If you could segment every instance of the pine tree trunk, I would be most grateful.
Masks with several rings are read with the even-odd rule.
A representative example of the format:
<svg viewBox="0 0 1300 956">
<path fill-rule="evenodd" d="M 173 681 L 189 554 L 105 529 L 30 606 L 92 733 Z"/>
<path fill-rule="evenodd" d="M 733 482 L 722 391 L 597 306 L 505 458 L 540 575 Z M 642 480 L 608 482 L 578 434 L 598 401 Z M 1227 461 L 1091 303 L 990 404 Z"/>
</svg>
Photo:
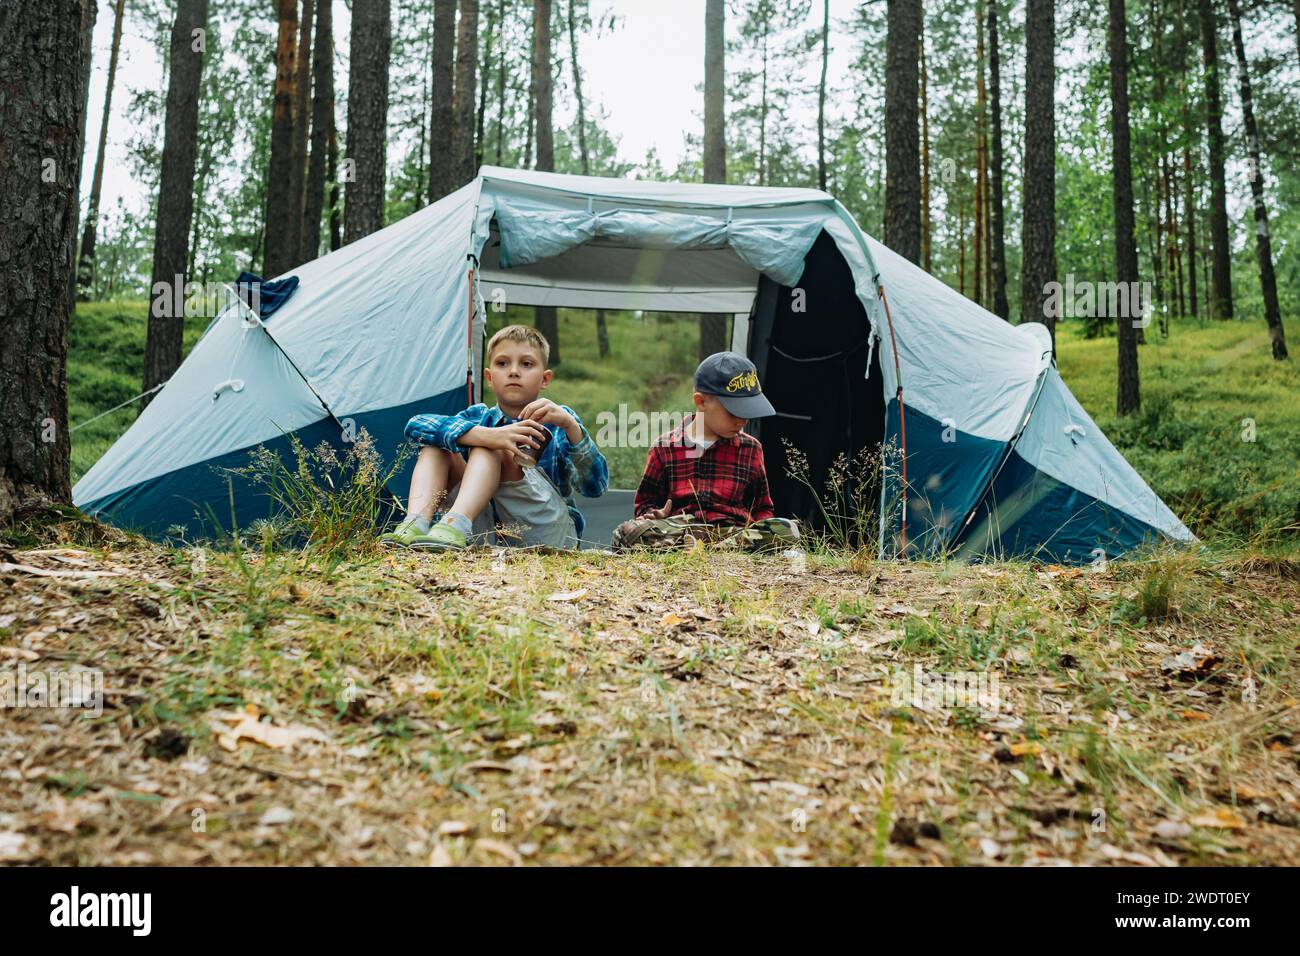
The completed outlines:
<svg viewBox="0 0 1300 956">
<path fill-rule="evenodd" d="M 959 220 L 958 229 L 959 245 L 958 268 L 959 292 L 964 296 L 966 289 L 966 231 L 965 206 L 963 202 L 958 206 Z"/>
<path fill-rule="evenodd" d="M 989 86 L 992 134 L 991 147 L 991 162 L 989 174 L 991 190 L 990 209 L 991 242 L 990 273 L 992 312 L 1004 319 L 1009 319 L 1009 305 L 1007 290 L 1003 186 L 1002 120 L 1000 94 L 1000 57 L 998 39 L 998 0 L 988 0 Z"/>
<path fill-rule="evenodd" d="M 500 166 L 503 160 L 506 72 L 505 41 L 506 13 L 505 0 L 499 0 L 498 7 L 498 20 L 502 34 L 501 47 L 502 52 L 498 59 L 496 95 L 497 105 L 495 155 L 495 164 Z"/>
<path fill-rule="evenodd" d="M 553 117 L 552 50 L 551 30 L 552 0 L 533 0 L 533 72 L 535 103 L 537 160 L 536 169 L 544 171 L 555 171 Z"/>
<path fill-rule="evenodd" d="M 924 13 L 919 30 L 919 102 L 921 129 L 921 263 L 926 272 L 932 272 L 932 249 L 931 196 L 930 143 L 928 115 L 927 72 L 925 52 L 925 38 Z"/>
<path fill-rule="evenodd" d="M 1049 285 L 1057 280 L 1055 244 L 1055 158 L 1054 97 L 1055 77 L 1054 55 L 1055 35 L 1054 0 L 1027 0 L 1026 32 L 1025 135 L 1023 202 L 1021 322 L 1035 321 L 1046 325 L 1054 343 L 1057 312 L 1048 301 Z"/>
<path fill-rule="evenodd" d="M 348 102 L 347 159 L 352 165 L 344 210 L 344 241 L 349 244 L 383 228 L 385 199 L 387 120 L 389 92 L 389 66 L 391 42 L 391 17 L 390 0 L 354 0 L 352 10 Z"/>
<path fill-rule="evenodd" d="M 198 106 L 204 53 L 193 32 L 206 29 L 208 0 L 178 0 L 176 17 L 171 34 L 168 87 L 155 238 L 150 286 L 152 299 L 147 331 L 143 386 L 146 391 L 167 381 L 181 362 L 185 311 L 175 308 L 176 300 L 184 298 L 189 234 L 193 209 L 193 192 L 197 145 Z M 142 400 L 141 410 L 151 401 L 152 394 Z"/>
<path fill-rule="evenodd" d="M 727 178 L 725 119 L 725 0 L 706 0 L 705 12 L 704 117 L 703 161 L 703 178 L 706 183 L 725 183 Z M 726 315 L 707 312 L 700 315 L 699 356 L 700 360 L 726 349 Z"/>
<path fill-rule="evenodd" d="M 480 73 L 474 154 L 474 165 L 475 173 L 483 165 L 485 149 L 485 137 L 487 102 L 491 67 L 493 62 L 494 45 L 497 31 L 497 20 L 495 9 L 488 3 L 487 26 L 484 47 L 484 60 L 481 66 Z"/>
<path fill-rule="evenodd" d="M 289 194 L 291 233 L 289 239 L 289 268 L 297 267 L 303 260 L 303 222 L 306 204 L 306 187 L 311 100 L 312 60 L 313 0 L 302 0 L 302 10 L 294 76 L 293 123 Z"/>
<path fill-rule="evenodd" d="M 921 22 L 921 0 L 888 0 L 885 78 L 885 207 L 884 240 L 886 245 L 912 262 L 919 263 L 921 247 L 920 209 L 921 202 L 918 124 L 919 74 L 919 49 Z"/>
<path fill-rule="evenodd" d="M 1185 0 L 1179 0 L 1179 37 L 1180 77 L 1182 97 L 1182 115 L 1184 144 L 1182 153 L 1184 217 L 1188 299 L 1192 317 L 1199 318 L 1197 283 L 1197 248 L 1195 224 L 1195 207 L 1193 170 L 1191 156 L 1191 137 L 1196 133 L 1189 117 L 1186 66 L 1186 23 Z"/>
<path fill-rule="evenodd" d="M 334 101 L 332 24 L 332 0 L 316 0 L 317 4 L 312 68 L 314 73 L 310 141 L 310 156 L 304 202 L 304 215 L 300 247 L 300 260 L 306 262 L 315 259 L 319 253 L 321 229 L 326 187 L 326 171 L 330 132 L 333 123 Z"/>
<path fill-rule="evenodd" d="M 569 0 L 567 11 L 567 24 L 569 37 L 570 59 L 577 109 L 576 121 L 578 129 L 578 138 L 582 175 L 590 175 L 590 160 L 585 130 L 586 124 L 585 101 L 582 83 L 582 73 L 579 62 L 575 9 L 577 0 Z M 595 312 L 595 320 L 598 344 L 598 354 L 600 358 L 608 358 L 610 350 L 605 310 L 597 308 Z"/>
<path fill-rule="evenodd" d="M 552 50 L 551 27 L 552 7 L 551 0 L 533 0 L 531 76 L 535 111 L 537 152 L 536 168 L 543 171 L 554 171 L 554 149 L 552 107 Z M 562 364 L 558 331 L 558 310 L 554 307 L 540 306 L 535 308 L 535 326 L 546 338 L 550 344 L 550 362 L 553 367 Z"/>
<path fill-rule="evenodd" d="M 829 48 L 829 31 L 830 9 L 829 0 L 823 0 L 823 24 L 821 42 L 821 66 L 818 101 L 818 166 L 819 188 L 824 191 L 827 189 L 827 174 L 825 132 L 825 109 L 826 103 Z"/>
<path fill-rule="evenodd" d="M 115 0 L 114 25 L 109 65 L 106 80 L 106 89 L 98 140 L 97 151 L 87 215 L 84 225 L 78 269 L 78 298 L 83 301 L 91 299 L 95 270 L 95 254 L 99 208 L 101 198 L 108 126 L 111 116 L 111 107 L 120 48 L 125 0 Z"/>
<path fill-rule="evenodd" d="M 432 99 L 430 141 L 429 202 L 435 202 L 455 189 L 453 172 L 453 95 L 455 67 L 456 0 L 434 0 L 434 18 L 431 93 Z"/>
<path fill-rule="evenodd" d="M 329 124 L 327 162 L 327 179 L 330 185 L 328 198 L 329 214 L 329 251 L 333 252 L 342 247 L 341 187 L 339 182 L 338 155 L 338 141 L 336 117 L 332 109 L 328 118 Z M 332 0 L 324 0 L 328 3 Z"/>
<path fill-rule="evenodd" d="M 1209 317 L 1216 319 L 1231 319 L 1233 314 L 1231 286 L 1231 250 L 1229 238 L 1226 199 L 1225 153 L 1217 49 L 1217 22 L 1211 0 L 1197 0 L 1203 52 L 1206 117 L 1208 140 L 1210 189 L 1209 241 L 1211 246 L 1210 303 Z"/>
<path fill-rule="evenodd" d="M 276 53 L 276 71 L 267 192 L 267 207 L 265 232 L 264 275 L 269 278 L 279 275 L 293 266 L 292 244 L 295 232 L 290 220 L 292 213 L 292 172 L 294 133 L 294 80 L 296 73 L 298 12 L 296 0 L 277 0 L 278 38 Z"/>
<path fill-rule="evenodd" d="M 84 166 L 86 146 L 86 130 L 89 108 L 89 91 L 93 67 L 94 32 L 98 13 L 97 3 L 83 2 L 82 6 L 81 27 L 83 38 L 81 45 L 81 61 L 83 102 L 80 114 L 81 120 L 78 132 L 79 163 Z M 67 277 L 69 289 L 69 310 L 74 310 L 77 296 L 77 264 L 80 260 L 78 249 L 75 245 L 72 251 L 73 260 Z M 80 213 L 80 184 L 77 186 L 77 204 L 72 225 L 74 240 L 81 228 Z"/>
<path fill-rule="evenodd" d="M 1109 0 L 1109 27 L 1108 31 L 1112 117 L 1113 206 L 1115 226 L 1115 278 L 1122 288 L 1134 289 L 1138 278 L 1138 268 L 1134 221 L 1129 116 L 1125 0 Z M 1130 297 L 1127 308 L 1115 317 L 1118 346 L 1117 414 L 1123 416 L 1140 410 L 1139 368 L 1135 322 L 1140 321 Z"/>
<path fill-rule="evenodd" d="M 982 306 L 986 304 L 984 261 L 988 227 L 985 212 L 987 205 L 986 117 L 985 56 L 984 38 L 985 24 L 983 0 L 976 0 L 976 183 L 974 257 L 974 300 Z"/>
<path fill-rule="evenodd" d="M 4 160 L 0 165 L 0 270 L 0 315 L 4 315 L 2 361 L 0 365 L 0 525 L 7 525 L 27 511 L 70 502 L 68 416 L 66 368 L 68 319 L 73 307 L 72 294 L 86 94 L 86 0 L 13 0 L 0 5 L 0 81 L 4 115 Z"/>
<path fill-rule="evenodd" d="M 1164 211 L 1167 235 L 1166 242 L 1166 267 L 1170 290 L 1171 310 L 1174 300 L 1178 302 L 1178 314 L 1181 319 L 1184 312 L 1184 293 L 1182 281 L 1180 252 L 1178 246 L 1178 231 L 1172 196 L 1173 184 L 1171 166 L 1167 155 L 1162 155 L 1161 159 L 1163 183 Z M 1168 312 L 1162 316 L 1161 337 L 1167 337 L 1169 332 Z"/>
<path fill-rule="evenodd" d="M 1264 174 L 1257 122 L 1254 112 L 1249 67 L 1242 36 L 1240 7 L 1237 0 L 1227 0 L 1231 19 L 1233 42 L 1237 59 L 1239 86 L 1254 208 L 1256 253 L 1266 320 L 1270 335 L 1273 359 L 1280 360 L 1288 357 L 1275 277 L 1263 184 Z"/>
<path fill-rule="evenodd" d="M 458 189 L 473 180 L 478 172 L 474 164 L 475 101 L 478 50 L 478 0 L 460 0 L 456 55 L 456 73 L 453 100 L 452 156 L 453 188 Z"/>
</svg>

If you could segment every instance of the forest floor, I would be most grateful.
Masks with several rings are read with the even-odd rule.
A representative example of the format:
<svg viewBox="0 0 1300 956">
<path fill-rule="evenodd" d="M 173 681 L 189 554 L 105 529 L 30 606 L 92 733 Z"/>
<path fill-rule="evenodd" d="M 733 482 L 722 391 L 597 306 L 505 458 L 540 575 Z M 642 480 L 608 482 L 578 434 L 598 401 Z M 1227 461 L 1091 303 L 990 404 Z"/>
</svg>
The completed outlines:
<svg viewBox="0 0 1300 956">
<path fill-rule="evenodd" d="M 88 522 L 68 522 L 0 547 L 0 672 L 102 674 L 102 714 L 81 706 L 0 709 L 0 862 L 50 864 L 774 864 L 1106 864 L 1146 866 L 1300 864 L 1300 562 L 1260 553 L 1164 552 L 1095 571 L 1028 563 L 974 566 L 889 562 L 821 555 L 751 556 L 700 551 L 662 556 L 475 551 L 460 555 L 393 554 L 329 566 L 302 555 L 159 547 Z"/>
</svg>

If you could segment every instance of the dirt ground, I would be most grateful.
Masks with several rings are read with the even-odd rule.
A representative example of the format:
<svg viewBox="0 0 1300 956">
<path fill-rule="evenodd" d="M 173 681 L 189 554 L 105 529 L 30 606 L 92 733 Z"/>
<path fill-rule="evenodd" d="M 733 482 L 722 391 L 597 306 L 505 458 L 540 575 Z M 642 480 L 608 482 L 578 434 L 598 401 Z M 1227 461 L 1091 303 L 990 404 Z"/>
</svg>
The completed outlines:
<svg viewBox="0 0 1300 956">
<path fill-rule="evenodd" d="M 40 864 L 556 864 L 697 865 L 1300 864 L 1300 568 L 1284 561 L 1171 553 L 1097 570 L 1018 564 L 974 566 L 887 563 L 819 555 L 750 556 L 702 551 L 660 557 L 477 551 L 462 555 L 395 554 L 333 565 L 291 553 L 264 557 L 195 548 L 165 549 L 118 535 L 0 551 L 0 674 L 102 674 L 102 714 L 88 697 L 63 707 L 6 706 L 0 713 L 0 862 Z"/>
</svg>

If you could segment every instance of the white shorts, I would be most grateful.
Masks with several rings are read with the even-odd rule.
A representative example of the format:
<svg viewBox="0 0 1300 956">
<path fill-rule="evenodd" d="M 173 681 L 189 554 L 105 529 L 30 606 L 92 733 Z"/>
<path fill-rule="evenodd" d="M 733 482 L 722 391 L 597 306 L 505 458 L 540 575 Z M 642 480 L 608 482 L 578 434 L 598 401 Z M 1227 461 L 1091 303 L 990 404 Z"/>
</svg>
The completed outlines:
<svg viewBox="0 0 1300 956">
<path fill-rule="evenodd" d="M 573 550 L 578 544 L 574 523 L 566 503 L 546 474 L 536 467 L 525 467 L 519 481 L 501 481 L 489 505 L 475 520 L 472 531 L 473 542 L 512 546 L 546 546 Z M 446 510 L 453 510 L 459 484 L 450 489 Z"/>
</svg>

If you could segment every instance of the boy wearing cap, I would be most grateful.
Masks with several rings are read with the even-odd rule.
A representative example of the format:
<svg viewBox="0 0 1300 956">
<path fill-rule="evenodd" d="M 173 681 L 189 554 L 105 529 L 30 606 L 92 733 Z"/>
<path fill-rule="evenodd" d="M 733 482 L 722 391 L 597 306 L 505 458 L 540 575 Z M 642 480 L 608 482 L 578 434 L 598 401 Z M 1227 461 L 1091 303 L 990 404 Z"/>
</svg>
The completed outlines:
<svg viewBox="0 0 1300 956">
<path fill-rule="evenodd" d="M 795 521 L 774 517 L 761 444 L 742 430 L 749 420 L 774 414 L 774 410 L 761 391 L 755 365 L 736 352 L 720 352 L 706 358 L 696 371 L 693 398 L 696 412 L 675 429 L 659 437 L 650 448 L 644 473 L 635 496 L 634 518 L 620 525 L 614 533 L 613 549 L 681 547 L 702 539 L 718 547 L 754 550 L 783 546 L 800 539 Z"/>
</svg>

